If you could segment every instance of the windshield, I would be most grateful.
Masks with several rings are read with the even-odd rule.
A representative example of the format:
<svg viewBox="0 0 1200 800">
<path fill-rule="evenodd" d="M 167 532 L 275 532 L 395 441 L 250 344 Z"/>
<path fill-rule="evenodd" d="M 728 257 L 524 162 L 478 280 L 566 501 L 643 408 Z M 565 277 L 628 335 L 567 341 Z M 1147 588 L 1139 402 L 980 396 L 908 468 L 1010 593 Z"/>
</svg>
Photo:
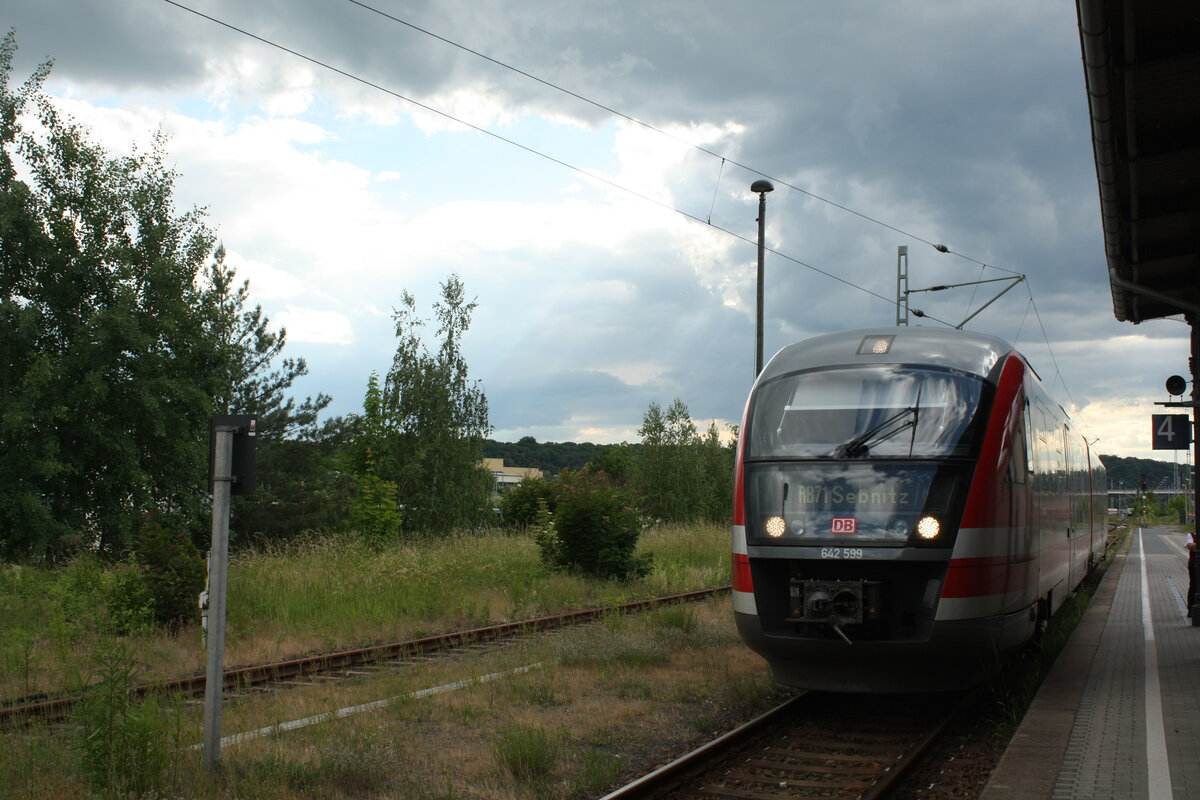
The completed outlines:
<svg viewBox="0 0 1200 800">
<path fill-rule="evenodd" d="M 776 462 L 747 464 L 745 476 L 746 528 L 750 543 L 775 545 L 836 544 L 850 546 L 866 544 L 926 544 L 943 547 L 953 544 L 956 523 L 969 478 L 970 468 L 961 464 L 882 462 L 809 462 Z M 937 519 L 943 531 L 934 542 L 923 542 L 916 534 L 919 519 L 928 515 Z"/>
<path fill-rule="evenodd" d="M 887 365 L 818 370 L 788 375 L 764 384 L 757 392 L 752 412 L 748 459 L 786 457 L 864 458 L 885 457 L 933 457 L 966 456 L 970 453 L 983 384 L 978 377 L 952 371 Z"/>
</svg>

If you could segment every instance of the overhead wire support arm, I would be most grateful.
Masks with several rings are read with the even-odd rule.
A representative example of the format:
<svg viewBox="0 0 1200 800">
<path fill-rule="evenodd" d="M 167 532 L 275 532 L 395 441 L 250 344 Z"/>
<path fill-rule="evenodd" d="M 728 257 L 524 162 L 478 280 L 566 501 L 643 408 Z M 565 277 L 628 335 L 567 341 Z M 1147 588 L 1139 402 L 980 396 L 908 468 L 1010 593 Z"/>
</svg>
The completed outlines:
<svg viewBox="0 0 1200 800">
<path fill-rule="evenodd" d="M 1013 285 L 1008 287 L 1002 291 L 1007 291 L 1025 278 L 1023 274 L 1013 277 L 1013 276 L 973 281 L 953 284 L 941 285 L 937 285 L 920 289 L 915 289 L 907 290 L 907 294 L 911 294 L 921 292 L 929 292 L 945 290 L 967 286 L 972 286 L 987 283 L 1002 281 L 1013 281 Z"/>
<path fill-rule="evenodd" d="M 1001 279 L 990 279 L 993 280 L 1011 280 L 1010 284 L 999 292 L 972 314 L 967 317 L 955 327 L 961 329 L 972 319 L 1010 290 L 1025 280 L 1026 275 L 1019 275 L 1014 277 Z"/>
<path fill-rule="evenodd" d="M 1007 286 L 954 327 L 960 330 L 972 319 L 1005 294 L 1026 279 L 1025 274 L 1016 274 L 1012 276 L 941 285 L 915 289 L 908 289 L 907 248 L 902 248 L 898 262 L 898 291 L 897 306 L 903 309 L 903 319 L 898 310 L 897 325 L 907 324 L 908 306 L 908 299 L 911 294 L 923 292 L 933 292 L 997 282 L 1008 282 Z M 917 308 L 911 312 L 917 317 L 926 317 L 924 313 Z"/>
</svg>

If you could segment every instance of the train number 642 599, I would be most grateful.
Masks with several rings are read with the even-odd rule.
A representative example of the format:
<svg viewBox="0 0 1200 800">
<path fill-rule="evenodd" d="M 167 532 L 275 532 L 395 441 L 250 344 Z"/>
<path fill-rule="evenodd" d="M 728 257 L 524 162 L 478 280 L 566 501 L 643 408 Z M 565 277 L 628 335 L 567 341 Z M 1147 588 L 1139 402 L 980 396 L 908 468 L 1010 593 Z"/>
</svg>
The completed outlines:
<svg viewBox="0 0 1200 800">
<path fill-rule="evenodd" d="M 822 548 L 820 553 L 821 559 L 862 559 L 864 552 L 862 548 L 830 547 L 832 548 Z"/>
</svg>

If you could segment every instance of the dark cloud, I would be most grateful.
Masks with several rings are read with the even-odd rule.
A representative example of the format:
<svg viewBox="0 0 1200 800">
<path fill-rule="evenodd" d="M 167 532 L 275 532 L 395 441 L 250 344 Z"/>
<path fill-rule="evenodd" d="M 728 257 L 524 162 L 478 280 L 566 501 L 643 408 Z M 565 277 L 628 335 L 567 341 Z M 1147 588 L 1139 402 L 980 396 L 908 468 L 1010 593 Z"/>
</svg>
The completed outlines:
<svg viewBox="0 0 1200 800">
<path fill-rule="evenodd" d="M 74 0 L 39 0 L 35 2 L 15 3 L 0 16 L 0 23 L 16 32 L 19 51 L 13 68 L 17 76 L 28 74 L 35 64 L 51 59 L 55 63 L 51 79 L 123 91 L 158 89 L 198 83 L 203 75 L 205 54 L 212 40 L 211 31 L 189 35 L 181 29 L 179 12 L 160 2 L 100 3 L 81 3 Z"/>
<path fill-rule="evenodd" d="M 748 186 L 762 172 L 778 180 L 768 200 L 768 242 L 783 255 L 767 256 L 766 354 L 796 339 L 838 329 L 895 322 L 896 246 L 908 245 L 911 288 L 1024 273 L 1029 278 L 973 321 L 971 327 L 1014 340 L 1051 362 L 1057 343 L 1073 354 L 1062 375 L 1081 384 L 1071 395 L 1079 403 L 1113 387 L 1075 346 L 1085 329 L 1119 337 L 1108 292 L 1074 6 L 1037 0 L 984 4 L 898 0 L 889 3 L 759 2 L 736 5 L 715 0 L 648 0 L 638 3 L 373 0 L 370 5 L 607 106 L 695 141 L 702 126 L 723 131 L 670 171 L 670 204 L 699 222 L 689 229 L 698 240 L 722 228 L 734 232 L 722 263 L 696 267 L 680 252 L 689 231 L 647 235 L 623 253 L 578 246 L 565 253 L 499 254 L 486 263 L 438 264 L 444 275 L 458 267 L 481 302 L 476 330 L 490 331 L 469 344 L 491 399 L 493 422 L 509 430 L 583 418 L 637 423 L 648 402 L 683 398 L 697 419 L 738 417 L 751 374 L 756 201 Z M 162 2 L 95 4 L 50 0 L 23 4 L 5 15 L 27 61 L 55 57 L 54 80 L 130 93 L 201 88 L 215 66 L 242 77 L 240 104 L 259 104 L 299 66 L 313 71 L 313 92 L 332 115 L 374 103 L 389 111 L 405 110 L 392 99 Z M 608 112 L 355 5 L 321 0 L 189 0 L 194 8 L 411 98 L 438 105 L 452 91 L 470 88 L 514 117 L 534 113 L 576 122 L 600 139 L 610 136 L 616 119 Z M 912 306 L 956 324 L 1002 287 L 990 285 L 914 297 Z M 500 145 L 515 158 L 489 157 L 455 171 L 455 188 L 483 169 L 518 171 L 528 155 Z M 494 310 L 487 303 L 523 292 L 529 302 Z M 938 253 L 921 240 L 946 243 L 959 255 Z M 1169 329 L 1142 326 L 1147 336 L 1171 338 Z M 544 261 L 547 275 L 521 259 Z M 613 170 L 609 162 L 577 166 Z M 552 136 L 542 146 L 556 157 Z M 563 169 L 563 183 L 579 179 Z"/>
</svg>

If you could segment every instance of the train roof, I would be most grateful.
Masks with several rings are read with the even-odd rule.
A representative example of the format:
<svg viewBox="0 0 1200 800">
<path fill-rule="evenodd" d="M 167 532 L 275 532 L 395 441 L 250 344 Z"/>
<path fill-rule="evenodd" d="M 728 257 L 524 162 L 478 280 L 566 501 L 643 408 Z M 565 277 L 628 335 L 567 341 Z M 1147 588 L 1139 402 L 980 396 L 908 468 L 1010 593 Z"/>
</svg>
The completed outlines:
<svg viewBox="0 0 1200 800">
<path fill-rule="evenodd" d="M 764 368 L 759 380 L 765 380 L 798 371 L 821 367 L 866 364 L 898 364 L 935 366 L 954 369 L 988 378 L 996 366 L 1016 350 L 1001 339 L 987 335 L 955 329 L 898 326 L 863 329 L 834 333 L 796 342 L 780 350 Z M 881 340 L 887 341 L 886 352 L 874 352 L 874 343 Z"/>
</svg>

